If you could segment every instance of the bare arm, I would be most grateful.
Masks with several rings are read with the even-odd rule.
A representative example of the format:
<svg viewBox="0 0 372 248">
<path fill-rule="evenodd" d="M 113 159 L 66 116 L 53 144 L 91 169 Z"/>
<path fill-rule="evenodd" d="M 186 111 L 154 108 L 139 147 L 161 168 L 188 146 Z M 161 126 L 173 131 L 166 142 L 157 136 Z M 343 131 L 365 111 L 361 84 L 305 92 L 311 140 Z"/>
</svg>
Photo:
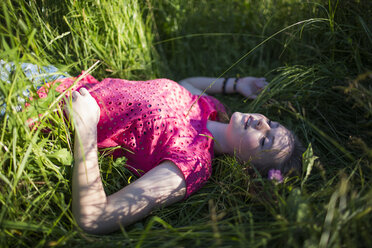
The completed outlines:
<svg viewBox="0 0 372 248">
<path fill-rule="evenodd" d="M 184 178 L 181 172 L 173 162 L 165 161 L 134 182 L 115 193 L 107 197 L 104 191 L 100 175 L 97 154 L 97 126 L 99 115 L 99 109 L 97 104 L 86 89 L 82 89 L 80 94 L 76 92 L 73 93 L 73 115 L 76 129 L 75 134 L 75 141 L 74 152 L 75 162 L 73 174 L 72 191 L 72 195 L 73 199 L 72 208 L 75 219 L 81 228 L 90 233 L 107 233 L 118 229 L 120 225 L 125 226 L 141 219 L 148 215 L 155 208 L 168 205 L 183 199 L 186 192 L 186 187 Z"/>
<path fill-rule="evenodd" d="M 251 98 L 256 98 L 259 93 L 262 89 L 268 85 L 265 78 L 247 77 L 238 79 L 236 86 L 236 92 L 234 89 L 234 83 L 236 80 L 236 78 L 227 78 L 225 88 L 225 93 L 229 94 L 234 93 L 239 93 L 246 97 Z M 191 77 L 182 80 L 178 83 L 184 87 L 189 90 L 192 94 L 199 95 L 204 91 L 208 94 L 213 94 L 222 93 L 223 89 L 223 83 L 225 80 L 225 78 L 201 77 Z"/>
<path fill-rule="evenodd" d="M 219 79 L 211 77 L 192 77 L 181 80 L 179 83 L 187 89 L 189 89 L 187 87 L 191 86 L 196 89 L 197 89 L 201 92 L 205 90 L 206 88 L 206 93 L 209 94 L 214 94 L 221 93 L 222 91 L 222 87 L 224 79 L 225 78 L 219 78 Z M 230 78 L 226 83 L 226 93 L 233 93 L 233 86 L 234 78 Z"/>
</svg>

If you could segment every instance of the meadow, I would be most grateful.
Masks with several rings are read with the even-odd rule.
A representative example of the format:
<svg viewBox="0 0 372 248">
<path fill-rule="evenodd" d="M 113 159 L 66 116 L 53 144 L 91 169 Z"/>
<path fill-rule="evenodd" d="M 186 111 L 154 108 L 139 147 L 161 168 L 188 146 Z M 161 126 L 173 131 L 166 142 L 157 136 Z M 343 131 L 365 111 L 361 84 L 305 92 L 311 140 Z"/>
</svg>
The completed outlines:
<svg viewBox="0 0 372 248">
<path fill-rule="evenodd" d="M 29 99 L 22 93 L 27 89 L 33 97 L 36 91 L 33 81 L 26 78 L 18 66 L 7 81 L 0 80 L 0 106 L 6 106 L 4 115 L 0 117 L 0 247 L 41 247 L 58 246 L 81 247 L 372 247 L 372 13 L 372 2 L 368 0 L 212 0 L 85 0 L 3 0 L 0 4 L 0 59 L 17 63 L 30 62 L 41 66 L 52 64 L 71 75 L 79 75 L 83 69 L 98 79 L 109 77 L 142 80 L 157 78 L 169 78 L 176 81 L 191 76 L 233 77 L 237 75 L 265 76 L 271 84 L 256 100 L 249 100 L 237 95 L 216 96 L 233 111 L 262 113 L 283 124 L 295 132 L 307 149 L 303 156 L 303 175 L 286 178 L 283 183 L 268 180 L 257 173 L 251 164 L 242 164 L 232 157 L 215 157 L 212 177 L 200 191 L 184 201 L 154 212 L 144 220 L 109 235 L 99 236 L 89 235 L 79 229 L 71 213 L 71 176 L 73 160 L 71 126 L 63 120 L 58 102 L 61 96 L 51 93 L 43 101 L 31 101 L 30 106 L 22 111 L 16 111 Z M 105 190 L 108 195 L 136 179 L 125 166 L 125 158 L 114 160 L 103 150 L 99 157 Z M 26 123 L 28 119 L 39 115 L 39 127 L 30 129 Z"/>
</svg>

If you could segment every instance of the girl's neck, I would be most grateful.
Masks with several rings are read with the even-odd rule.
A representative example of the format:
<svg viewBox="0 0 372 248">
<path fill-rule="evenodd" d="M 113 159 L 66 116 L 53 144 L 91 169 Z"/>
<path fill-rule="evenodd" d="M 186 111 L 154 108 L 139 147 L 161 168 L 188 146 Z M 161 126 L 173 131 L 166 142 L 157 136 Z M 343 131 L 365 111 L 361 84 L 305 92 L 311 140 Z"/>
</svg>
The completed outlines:
<svg viewBox="0 0 372 248">
<path fill-rule="evenodd" d="M 213 137 L 215 142 L 214 145 L 214 151 L 219 154 L 231 154 L 231 150 L 226 138 L 226 131 L 228 124 L 214 121 L 208 120 L 207 124 L 207 128 L 211 133 Z"/>
</svg>

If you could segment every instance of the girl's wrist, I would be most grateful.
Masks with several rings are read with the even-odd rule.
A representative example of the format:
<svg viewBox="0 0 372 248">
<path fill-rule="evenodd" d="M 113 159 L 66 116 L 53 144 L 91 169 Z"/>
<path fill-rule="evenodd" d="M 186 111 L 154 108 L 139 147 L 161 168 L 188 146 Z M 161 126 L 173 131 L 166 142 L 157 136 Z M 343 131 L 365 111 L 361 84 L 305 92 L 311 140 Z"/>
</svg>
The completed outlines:
<svg viewBox="0 0 372 248">
<path fill-rule="evenodd" d="M 237 87 L 238 82 L 239 78 L 235 78 L 234 77 L 230 78 L 223 78 L 222 85 L 222 93 L 225 94 L 229 94 L 236 93 L 238 92 Z"/>
<path fill-rule="evenodd" d="M 238 93 L 238 86 L 237 88 L 238 84 L 238 81 L 241 79 L 238 77 L 236 77 L 234 81 L 233 88 L 234 93 Z"/>
</svg>

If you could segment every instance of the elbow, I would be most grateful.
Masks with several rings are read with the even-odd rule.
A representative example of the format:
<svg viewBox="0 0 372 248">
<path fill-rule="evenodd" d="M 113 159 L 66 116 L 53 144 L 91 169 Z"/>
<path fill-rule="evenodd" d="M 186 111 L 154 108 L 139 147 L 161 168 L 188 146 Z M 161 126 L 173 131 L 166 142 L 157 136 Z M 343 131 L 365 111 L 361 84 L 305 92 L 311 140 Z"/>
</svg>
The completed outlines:
<svg viewBox="0 0 372 248">
<path fill-rule="evenodd" d="M 77 223 L 80 228 L 81 229 L 85 232 L 89 234 L 94 234 L 96 235 L 103 234 L 103 233 L 97 222 L 89 221 L 83 218 L 79 218 L 75 217 L 75 219 Z"/>
<path fill-rule="evenodd" d="M 74 218 L 78 226 L 85 232 L 91 234 L 101 234 L 98 221 L 83 215 L 74 213 Z"/>
<path fill-rule="evenodd" d="M 85 232 L 89 234 L 97 235 L 101 235 L 110 233 L 116 230 L 118 228 L 114 228 L 107 225 L 104 221 L 92 219 L 90 218 L 79 218 L 81 219 L 76 218 L 76 221 L 79 227 Z"/>
<path fill-rule="evenodd" d="M 111 228 L 106 224 L 111 221 L 105 219 L 103 212 L 97 213 L 97 211 L 84 211 L 78 210 L 80 211 L 73 211 L 74 218 L 78 226 L 85 232 L 89 234 L 99 235 L 104 234 L 110 233 L 111 232 L 115 230 Z"/>
<path fill-rule="evenodd" d="M 79 227 L 86 233 L 94 235 L 102 235 L 110 233 L 110 232 L 103 230 L 97 226 L 84 225 L 83 223 L 83 225 L 79 224 Z"/>
</svg>

